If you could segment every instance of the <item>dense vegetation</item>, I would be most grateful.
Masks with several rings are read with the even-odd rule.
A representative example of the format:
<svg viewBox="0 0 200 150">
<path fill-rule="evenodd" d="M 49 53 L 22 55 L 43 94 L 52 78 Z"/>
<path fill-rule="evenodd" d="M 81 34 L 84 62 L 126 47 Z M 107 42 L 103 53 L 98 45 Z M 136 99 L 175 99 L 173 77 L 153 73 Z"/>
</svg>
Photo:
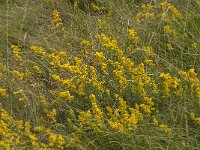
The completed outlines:
<svg viewBox="0 0 200 150">
<path fill-rule="evenodd" d="M 199 149 L 200 145 L 200 80 L 198 75 L 200 71 L 200 0 L 148 0 L 34 0 L 0 0 L 0 103 L 0 149 L 76 149 L 89 150 L 100 149 L 104 150 L 139 149 L 181 149 Z"/>
</svg>

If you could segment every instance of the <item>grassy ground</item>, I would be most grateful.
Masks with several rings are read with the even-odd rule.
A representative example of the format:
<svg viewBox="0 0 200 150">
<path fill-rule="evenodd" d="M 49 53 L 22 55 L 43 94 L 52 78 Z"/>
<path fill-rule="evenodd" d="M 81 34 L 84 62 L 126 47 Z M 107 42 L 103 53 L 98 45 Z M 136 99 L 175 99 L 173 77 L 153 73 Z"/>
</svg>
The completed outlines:
<svg viewBox="0 0 200 150">
<path fill-rule="evenodd" d="M 199 149 L 200 145 L 200 94 L 200 83 L 199 79 L 200 69 L 200 0 L 157 1 L 107 0 L 21 0 L 0 0 L 0 101 L 0 149 L 112 149 Z"/>
</svg>

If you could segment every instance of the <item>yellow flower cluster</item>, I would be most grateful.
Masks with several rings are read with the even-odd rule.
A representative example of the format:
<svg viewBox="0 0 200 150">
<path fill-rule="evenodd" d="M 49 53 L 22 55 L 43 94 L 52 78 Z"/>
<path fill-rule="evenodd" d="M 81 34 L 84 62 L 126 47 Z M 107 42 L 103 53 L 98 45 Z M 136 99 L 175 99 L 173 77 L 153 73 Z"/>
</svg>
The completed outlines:
<svg viewBox="0 0 200 150">
<path fill-rule="evenodd" d="M 18 121 L 14 120 L 0 105 L 0 134 L 1 138 L 0 143 L 0 149 L 7 149 L 5 150 L 14 149 L 24 149 L 24 147 L 28 146 L 31 148 L 44 148 L 48 149 L 48 148 L 52 147 L 52 140 L 45 144 L 41 138 L 40 140 L 40 134 L 41 132 L 45 132 L 45 134 L 49 134 L 49 137 L 54 134 L 47 130 L 43 127 L 42 128 L 40 127 L 41 130 L 37 130 L 37 133 L 32 132 L 31 126 L 29 122 L 22 123 L 24 122 L 21 120 Z M 65 140 L 60 134 L 56 135 L 56 139 L 57 145 L 53 147 L 57 147 L 57 149 L 62 149 L 64 148 Z M 34 128 L 37 129 L 38 129 L 38 127 Z"/>
<path fill-rule="evenodd" d="M 47 115 L 51 120 L 56 121 L 57 112 L 56 109 L 53 109 L 50 113 L 49 111 Z"/>
<path fill-rule="evenodd" d="M 86 125 L 90 125 L 91 123 L 92 115 L 90 110 L 86 111 L 81 111 L 78 117 L 78 121 L 79 120 L 81 126 Z"/>
<path fill-rule="evenodd" d="M 33 70 L 34 69 L 36 73 L 41 74 L 42 74 L 42 72 L 39 66 L 38 65 L 34 65 L 36 66 L 33 66 Z"/>
<path fill-rule="evenodd" d="M 89 83 L 91 83 L 97 90 L 102 91 L 104 90 L 103 85 L 105 82 L 104 80 L 100 81 L 98 81 L 97 74 L 97 73 L 96 69 L 92 66 L 90 66 L 90 74 L 91 78 L 89 79 Z"/>
<path fill-rule="evenodd" d="M 106 58 L 105 57 L 103 53 L 104 52 L 96 52 L 95 57 L 96 55 L 96 62 L 99 63 L 103 62 Z"/>
<path fill-rule="evenodd" d="M 180 93 L 184 91 L 183 90 L 181 86 L 180 88 L 181 80 L 175 77 L 173 77 L 168 73 L 161 73 L 160 75 L 160 79 L 161 77 L 164 81 L 163 82 L 163 91 L 164 89 L 163 93 L 164 95 L 162 96 L 167 97 L 168 97 L 172 94 L 171 93 L 171 88 L 175 89 L 173 90 L 172 91 L 176 91 L 174 93 L 179 96 L 182 96 L 182 93 Z"/>
<path fill-rule="evenodd" d="M 60 14 L 58 10 L 54 10 L 53 13 L 53 17 L 52 24 L 56 26 L 54 27 L 61 27 L 61 30 L 64 31 L 65 29 L 63 26 L 63 24 Z"/>
<path fill-rule="evenodd" d="M 176 35 L 176 31 L 171 29 L 172 28 L 168 25 L 164 26 L 164 32 L 168 34 L 171 34 Z"/>
<path fill-rule="evenodd" d="M 129 29 L 129 35 L 130 39 L 134 41 L 136 44 L 139 40 L 139 38 L 135 30 L 133 29 Z"/>
<path fill-rule="evenodd" d="M 200 81 L 198 77 L 196 71 L 195 73 L 195 69 L 189 69 L 187 72 L 183 71 L 179 71 L 179 73 L 183 79 L 189 83 L 190 85 L 191 91 L 193 94 L 194 95 L 198 98 L 200 98 Z"/>
<path fill-rule="evenodd" d="M 176 8 L 176 7 L 168 2 L 166 1 L 168 0 L 165 1 L 160 3 L 160 5 L 163 10 L 164 11 L 168 11 L 169 10 L 172 14 L 172 18 L 175 18 L 182 19 L 182 15 Z"/>
<path fill-rule="evenodd" d="M 22 120 L 18 121 L 15 121 L 11 116 L 10 118 L 9 114 L 3 109 L 0 110 L 1 113 L 0 118 L 1 116 L 0 127 L 0 133 L 1 137 L 0 146 L 1 149 L 14 149 L 12 148 L 22 149 L 26 146 L 28 145 L 32 148 L 49 149 L 49 148 L 64 149 L 65 140 L 62 135 L 56 135 L 50 132 L 51 131 L 47 129 L 47 131 L 44 127 L 40 128 L 42 130 L 38 130 L 38 127 L 34 128 L 37 129 L 37 134 L 33 133 L 31 130 L 31 126 L 29 122 L 25 122 L 25 125 Z M 49 142 L 46 144 L 40 141 L 41 140 L 39 136 L 40 132 L 41 133 L 44 132 L 46 133 L 44 134 L 49 134 Z"/>
<path fill-rule="evenodd" d="M 50 134 L 49 137 L 49 146 L 53 148 L 54 147 L 56 147 L 60 149 L 64 149 L 63 145 L 65 144 L 65 140 L 62 135 Z"/>
<path fill-rule="evenodd" d="M 116 67 L 117 65 L 117 69 L 113 70 L 113 74 L 115 75 L 116 79 L 118 79 L 119 84 L 121 88 L 125 88 L 127 85 L 127 81 L 124 73 L 124 69 L 122 65 L 121 67 L 119 64 L 119 62 L 115 62 L 113 63 Z"/>
<path fill-rule="evenodd" d="M 92 42 L 89 41 L 84 39 L 84 40 L 81 41 L 80 44 L 87 47 L 92 47 L 93 48 L 94 47 Z"/>
<path fill-rule="evenodd" d="M 98 6 L 97 4 L 93 3 L 92 2 L 90 6 L 92 11 L 95 12 L 100 12 L 105 9 L 103 8 L 105 7 Z"/>
<path fill-rule="evenodd" d="M 21 80 L 23 80 L 25 76 L 26 75 L 22 72 L 16 71 L 18 70 L 13 70 L 12 73 L 14 76 Z"/>
<path fill-rule="evenodd" d="M 171 130 L 168 126 L 164 124 L 160 124 L 159 127 L 164 130 L 165 133 L 167 134 L 171 134 Z"/>
<path fill-rule="evenodd" d="M 160 125 L 158 119 L 154 116 L 152 116 L 154 126 L 159 127 L 161 129 L 163 129 L 166 134 L 171 134 L 171 129 L 166 125 L 162 123 Z"/>
<path fill-rule="evenodd" d="M 47 56 L 50 60 L 50 65 L 52 65 L 54 67 L 60 67 L 60 68 L 64 67 L 64 63 L 63 66 L 61 64 L 65 62 L 65 57 L 67 57 L 67 56 L 66 52 L 61 51 L 57 53 L 46 54 L 48 55 Z"/>
<path fill-rule="evenodd" d="M 126 130 L 131 130 L 136 128 L 139 121 L 140 120 L 142 120 L 142 114 L 139 109 L 139 107 L 136 103 L 135 108 L 128 107 L 125 101 L 117 95 L 119 104 L 117 109 L 112 109 L 112 108 L 108 106 L 107 109 L 108 113 L 110 117 L 110 119 L 108 121 L 110 127 L 114 129 L 118 129 L 121 133 L 125 133 Z"/>
<path fill-rule="evenodd" d="M 157 7 L 149 4 L 142 4 L 141 8 L 145 10 L 152 10 L 156 8 Z"/>
<path fill-rule="evenodd" d="M 104 115 L 106 115 L 110 118 L 106 121 L 105 118 L 104 119 L 103 114 L 102 110 L 99 107 L 96 102 L 96 98 L 94 94 L 91 94 L 89 97 L 90 100 L 92 105 L 92 112 L 89 110 L 80 112 L 79 117 L 78 116 L 80 123 L 80 127 L 87 126 L 97 130 L 101 129 L 102 127 L 106 125 L 106 123 L 107 122 L 109 126 L 111 129 L 115 129 L 122 133 L 125 133 L 127 129 L 128 130 L 131 130 L 136 128 L 139 121 L 140 120 L 142 120 L 142 114 L 139 109 L 140 109 L 138 105 L 135 105 L 135 108 L 130 108 L 132 107 L 127 106 L 126 101 L 125 101 L 117 96 L 119 104 L 118 103 L 118 108 L 114 109 L 109 106 L 106 107 L 108 112 Z"/>
<path fill-rule="evenodd" d="M 58 96 L 59 94 L 59 97 L 64 98 L 67 100 L 72 101 L 74 98 L 75 97 L 71 95 L 69 91 L 65 91 L 63 92 L 59 92 Z"/>
<path fill-rule="evenodd" d="M 191 46 L 192 48 L 196 49 L 197 47 L 198 46 L 196 42 L 193 42 Z"/>
<path fill-rule="evenodd" d="M 102 33 L 103 34 L 99 34 L 94 37 L 98 39 L 102 42 L 102 46 L 110 50 L 115 52 L 116 56 L 121 57 L 123 54 L 123 52 L 118 46 L 117 40 L 113 39 L 110 37 L 109 37 Z"/>
<path fill-rule="evenodd" d="M 16 45 L 11 45 L 11 47 L 13 54 L 13 59 L 16 61 L 21 63 L 23 59 L 21 55 L 21 49 Z"/>
<path fill-rule="evenodd" d="M 12 127 L 13 119 L 13 118 L 9 116 L 7 112 L 3 109 L 1 107 L 0 112 L 0 134 L 1 138 L 0 143 L 0 148 L 3 149 L 11 149 L 14 145 L 11 144 L 17 144 L 15 145 L 19 144 L 19 138 L 20 138 L 17 133 L 14 133 L 18 130 L 20 130 L 20 128 L 16 128 L 16 130 L 16 131 L 13 131 L 10 129 Z"/>
<path fill-rule="evenodd" d="M 13 94 L 17 96 L 19 100 L 19 101 L 23 101 L 26 97 L 25 93 L 23 89 L 20 89 L 13 92 Z"/>
<path fill-rule="evenodd" d="M 181 13 L 177 10 L 177 8 L 166 0 L 167 1 L 161 2 L 155 5 L 147 4 L 143 4 L 141 7 L 142 10 L 136 14 L 136 15 L 135 19 L 137 23 L 141 23 L 144 19 L 146 21 L 156 19 L 156 18 L 160 18 L 167 21 L 171 20 L 171 18 L 176 19 L 182 19 L 183 17 Z"/>
<path fill-rule="evenodd" d="M 90 101 L 92 105 L 92 112 L 96 121 L 97 121 L 97 126 L 100 128 L 104 127 L 103 126 L 103 120 L 104 122 L 103 117 L 103 113 L 97 104 L 96 100 L 96 96 L 94 94 L 90 94 L 89 97 Z"/>
<path fill-rule="evenodd" d="M 0 96 L 5 97 L 9 96 L 7 94 L 7 93 L 6 89 L 2 88 L 0 88 Z"/>
<path fill-rule="evenodd" d="M 144 66 L 144 64 L 142 63 L 140 64 L 135 68 L 133 68 L 131 69 L 132 75 L 132 80 L 135 82 L 137 89 L 138 94 L 143 98 L 144 102 L 145 103 L 140 104 L 140 106 L 147 115 L 149 115 L 156 109 L 152 106 L 154 106 L 154 103 L 151 97 L 148 96 L 148 90 L 151 89 L 154 91 L 158 90 L 156 89 L 157 87 L 153 81 L 148 75 L 145 71 Z M 150 87 L 148 88 L 146 90 L 146 87 Z"/>
<path fill-rule="evenodd" d="M 37 46 L 32 46 L 30 47 L 33 52 L 38 55 L 40 55 L 44 58 L 46 55 L 46 51 L 45 53 L 44 48 Z"/>
<path fill-rule="evenodd" d="M 194 113 L 193 112 L 191 113 L 190 114 L 191 119 L 199 123 L 200 125 L 200 117 L 196 117 Z"/>
</svg>

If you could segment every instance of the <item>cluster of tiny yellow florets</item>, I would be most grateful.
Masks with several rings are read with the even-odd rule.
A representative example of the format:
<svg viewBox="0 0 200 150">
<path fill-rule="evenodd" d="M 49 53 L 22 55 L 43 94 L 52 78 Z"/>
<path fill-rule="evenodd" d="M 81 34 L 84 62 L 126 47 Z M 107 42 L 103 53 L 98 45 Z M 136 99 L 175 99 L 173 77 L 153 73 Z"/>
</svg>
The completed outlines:
<svg viewBox="0 0 200 150">
<path fill-rule="evenodd" d="M 197 97 L 200 98 L 200 81 L 196 72 L 195 73 L 195 69 L 189 69 L 187 72 L 183 71 L 179 71 L 180 76 L 186 81 L 190 84 L 191 93 Z"/>
<path fill-rule="evenodd" d="M 79 43 L 83 46 L 90 47 L 88 48 L 93 48 L 94 46 L 94 44 L 93 43 L 89 41 L 84 39 L 85 40 L 83 40 Z"/>
<path fill-rule="evenodd" d="M 139 40 L 139 38 L 135 30 L 133 29 L 129 29 L 129 36 L 131 39 L 132 40 L 137 43 Z"/>
<path fill-rule="evenodd" d="M 13 59 L 16 61 L 21 63 L 23 59 L 21 55 L 21 51 L 20 47 L 19 47 L 16 45 L 11 45 L 11 47 L 13 54 Z"/>
<path fill-rule="evenodd" d="M 176 31 L 171 29 L 172 28 L 168 25 L 164 26 L 164 32 L 167 34 L 171 34 L 176 35 Z"/>
<path fill-rule="evenodd" d="M 3 109 L 1 105 L 0 112 L 0 134 L 1 138 L 0 143 L 0 148 L 3 149 L 14 149 L 14 148 L 18 149 L 22 149 L 29 145 L 30 148 L 42 148 L 47 149 L 51 148 L 64 149 L 65 141 L 65 140 L 62 135 L 50 133 L 52 132 L 48 129 L 44 129 L 46 128 L 41 126 L 36 126 L 33 131 L 32 128 L 29 122 L 24 122 L 21 120 L 17 121 L 12 118 L 8 113 L 8 112 Z M 43 143 L 42 140 L 39 135 L 43 132 L 44 132 L 49 136 L 49 140 L 47 143 Z"/>
<path fill-rule="evenodd" d="M 170 3 L 166 1 L 162 2 L 161 1 L 160 5 L 163 11 L 169 11 L 171 14 L 172 18 L 175 18 L 182 19 L 182 14 L 178 11 L 176 7 Z"/>
<path fill-rule="evenodd" d="M 137 128 L 137 125 L 140 120 L 142 120 L 142 114 L 138 105 L 136 103 L 135 107 L 132 108 L 127 106 L 126 101 L 125 101 L 121 98 L 116 95 L 116 98 L 118 98 L 118 108 L 116 109 L 112 109 L 112 108 L 108 106 L 107 109 L 108 113 L 110 117 L 110 119 L 108 121 L 110 127 L 114 129 L 118 129 L 121 133 L 125 133 L 126 130 L 131 130 Z"/>
<path fill-rule="evenodd" d="M 183 91 L 184 90 L 180 87 L 181 81 L 181 80 L 175 77 L 173 77 L 168 73 L 161 73 L 160 75 L 160 79 L 161 77 L 164 81 L 163 82 L 163 94 L 164 94 L 163 96 L 169 97 L 171 95 L 171 88 L 173 88 L 172 92 L 173 91 L 175 91 L 174 93 L 177 95 L 181 96 Z"/>
<path fill-rule="evenodd" d="M 166 0 L 166 1 L 158 3 L 157 5 L 145 4 L 144 3 L 141 7 L 141 11 L 137 13 L 136 18 L 135 18 L 137 23 L 141 23 L 144 20 L 152 20 L 158 18 L 162 18 L 160 19 L 169 21 L 171 18 L 176 19 L 182 19 L 183 17 L 182 15 L 173 4 L 170 3 Z"/>
<path fill-rule="evenodd" d="M 199 123 L 200 125 L 200 117 L 196 117 L 196 116 L 193 112 L 191 113 L 190 114 L 191 119 Z"/>
<path fill-rule="evenodd" d="M 102 33 L 103 34 L 99 34 L 94 37 L 98 39 L 101 41 L 103 47 L 104 47 L 112 51 L 117 55 L 115 56 L 121 57 L 123 54 L 123 52 L 118 45 L 117 40 L 113 39 L 110 37 L 109 37 Z"/>
<path fill-rule="evenodd" d="M 100 12 L 105 9 L 104 8 L 103 6 L 99 6 L 99 5 L 95 3 L 91 3 L 91 5 L 90 6 L 92 11 L 96 12 Z"/>
<path fill-rule="evenodd" d="M 91 127 L 97 130 L 103 127 L 104 123 L 104 119 L 102 110 L 100 108 L 97 103 L 96 98 L 97 97 L 93 94 L 90 94 L 89 97 L 92 107 L 92 111 L 88 110 L 89 111 L 82 111 L 79 116 L 79 120 L 81 124 L 81 126 L 86 125 Z"/>
<path fill-rule="evenodd" d="M 30 47 L 33 52 L 38 55 L 42 55 L 40 56 L 45 57 L 46 53 L 44 50 L 44 48 L 37 46 L 32 46 Z"/>
<path fill-rule="evenodd" d="M 56 26 L 54 27 L 60 27 L 63 32 L 65 29 L 63 26 L 63 24 L 60 14 L 58 10 L 54 10 L 52 16 L 53 14 L 53 17 L 52 24 Z"/>
<path fill-rule="evenodd" d="M 0 96 L 3 97 L 7 97 L 7 93 L 6 89 L 2 88 L 0 88 Z"/>
</svg>

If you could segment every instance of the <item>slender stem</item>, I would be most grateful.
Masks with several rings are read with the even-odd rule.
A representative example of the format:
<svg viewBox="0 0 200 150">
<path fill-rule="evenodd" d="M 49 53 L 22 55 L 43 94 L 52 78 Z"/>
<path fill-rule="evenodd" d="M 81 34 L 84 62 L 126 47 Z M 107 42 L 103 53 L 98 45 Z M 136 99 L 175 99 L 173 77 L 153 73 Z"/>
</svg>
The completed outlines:
<svg viewBox="0 0 200 150">
<path fill-rule="evenodd" d="M 10 101 L 10 112 L 12 116 L 12 113 L 13 107 L 11 94 L 10 83 L 10 74 L 9 76 L 10 68 L 9 63 L 10 59 L 8 58 L 10 58 L 10 54 L 8 53 L 10 53 L 9 40 L 9 0 L 5 1 L 7 2 L 6 5 L 7 5 L 6 16 L 6 54 L 7 52 L 6 57 L 6 61 L 7 81 L 8 96 Z"/>
</svg>

